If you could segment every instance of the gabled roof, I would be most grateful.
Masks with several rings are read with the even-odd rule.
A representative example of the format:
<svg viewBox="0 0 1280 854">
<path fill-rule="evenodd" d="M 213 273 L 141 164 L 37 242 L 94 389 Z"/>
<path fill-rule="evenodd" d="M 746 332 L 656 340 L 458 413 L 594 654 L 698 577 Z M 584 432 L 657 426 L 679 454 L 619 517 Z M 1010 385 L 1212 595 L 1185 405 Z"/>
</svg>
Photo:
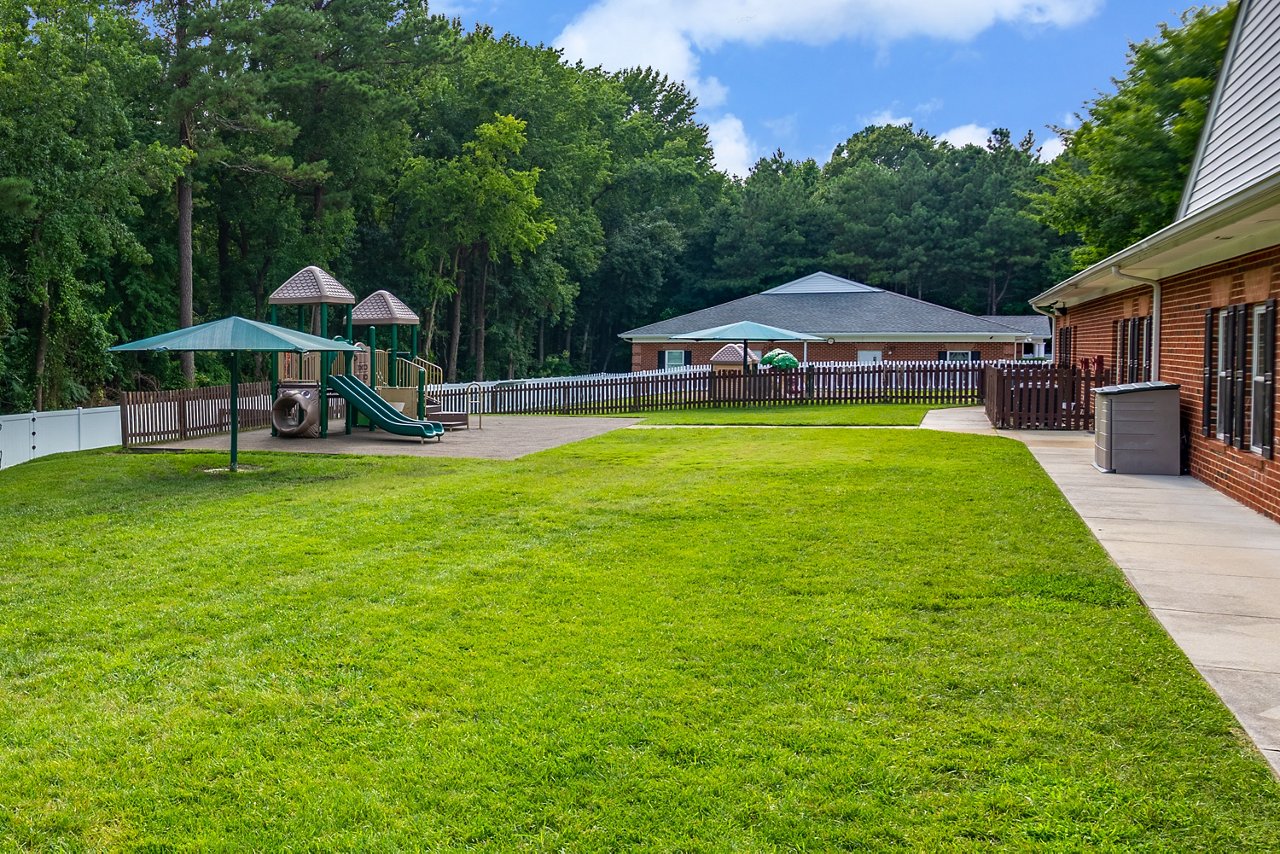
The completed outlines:
<svg viewBox="0 0 1280 854">
<path fill-rule="evenodd" d="M 1176 222 L 1078 273 L 1031 299 L 1032 305 L 1059 310 L 1280 244 L 1280 0 L 1242 0 L 1236 24 Z"/>
<path fill-rule="evenodd" d="M 420 318 L 403 302 L 386 290 L 377 290 L 359 303 L 352 311 L 352 321 L 354 325 L 419 325 Z"/>
<path fill-rule="evenodd" d="M 1047 339 L 1051 337 L 1052 333 L 1050 318 L 1046 316 L 1037 314 L 1029 315 L 1006 315 L 982 316 L 984 320 L 1002 324 L 1026 333 L 1032 336 Z"/>
<path fill-rule="evenodd" d="M 1194 163 L 1187 182 L 1178 215 L 1182 219 L 1280 170 L 1280 87 L 1277 83 L 1277 69 L 1280 65 L 1280 3 L 1273 0 L 1241 0 L 1232 38 L 1221 69 Z"/>
<path fill-rule="evenodd" d="M 857 335 L 868 341 L 870 336 L 893 336 L 893 340 L 916 337 L 920 340 L 943 340 L 948 336 L 961 336 L 957 340 L 1019 341 L 1027 338 L 1026 334 L 1007 325 L 902 295 L 825 274 L 815 274 L 766 291 L 624 332 L 619 336 L 628 340 L 643 338 L 660 339 L 741 321 L 750 321 L 824 337 L 846 338 Z"/>
<path fill-rule="evenodd" d="M 316 266 L 307 266 L 295 274 L 272 293 L 268 300 L 269 304 L 303 305 L 326 304 L 352 304 L 356 302 L 354 295 L 330 274 Z"/>
<path fill-rule="evenodd" d="M 870 286 L 820 271 L 764 291 L 765 294 L 831 293 L 858 293 L 875 292 L 881 290 Z"/>
</svg>

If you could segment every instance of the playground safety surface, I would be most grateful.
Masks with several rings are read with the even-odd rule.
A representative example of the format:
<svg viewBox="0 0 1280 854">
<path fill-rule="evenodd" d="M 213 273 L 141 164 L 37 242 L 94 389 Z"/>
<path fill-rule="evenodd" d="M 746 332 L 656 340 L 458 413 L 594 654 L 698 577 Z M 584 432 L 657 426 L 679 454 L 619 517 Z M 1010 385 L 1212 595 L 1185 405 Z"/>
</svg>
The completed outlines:
<svg viewBox="0 0 1280 854">
<path fill-rule="evenodd" d="M 328 437 L 321 439 L 288 439 L 273 437 L 268 429 L 240 432 L 239 453 L 260 451 L 333 454 L 479 458 L 508 460 L 589 438 L 636 424 L 641 419 L 625 418 L 491 415 L 483 417 L 483 428 L 475 427 L 476 416 L 472 416 L 472 429 L 448 432 L 441 441 L 430 440 L 424 443 L 415 438 L 394 436 L 379 430 L 356 429 L 351 435 L 344 434 L 342 421 L 331 421 Z M 140 447 L 138 451 L 230 451 L 229 435 L 216 435 L 178 442 L 168 442 Z"/>
</svg>

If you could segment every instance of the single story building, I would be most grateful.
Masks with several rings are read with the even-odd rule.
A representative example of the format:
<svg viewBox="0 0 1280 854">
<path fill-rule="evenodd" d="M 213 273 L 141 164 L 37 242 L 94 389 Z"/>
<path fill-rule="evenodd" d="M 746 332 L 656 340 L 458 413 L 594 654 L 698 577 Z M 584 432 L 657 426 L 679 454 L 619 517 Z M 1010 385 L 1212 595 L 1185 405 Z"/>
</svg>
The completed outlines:
<svg viewBox="0 0 1280 854">
<path fill-rule="evenodd" d="M 1277 301 L 1280 297 L 1280 0 L 1243 0 L 1176 222 L 1040 294 L 1032 302 L 1037 310 L 1055 315 L 1057 357 L 1066 363 L 1101 357 L 1121 381 L 1156 378 L 1181 385 L 1181 422 L 1190 474 L 1249 506 L 1280 521 L 1280 463 L 1275 460 Z"/>
<path fill-rule="evenodd" d="M 1022 343 L 1020 357 L 1024 359 L 1047 360 L 1052 357 L 1052 344 L 1053 334 L 1051 318 L 1043 315 L 1033 314 L 1029 315 L 995 315 L 981 316 L 986 320 L 1009 326 L 1027 333 L 1030 339 Z"/>
<path fill-rule="evenodd" d="M 1018 358 L 1035 337 L 1022 329 L 825 273 L 818 272 L 762 292 L 624 332 L 619 336 L 632 344 L 632 371 L 674 368 L 692 364 L 705 365 L 724 342 L 692 342 L 672 339 L 676 336 L 747 320 L 817 336 L 825 340 L 807 344 L 807 357 L 810 362 L 838 361 L 861 362 L 942 360 L 962 361 Z M 765 351 L 781 346 L 802 358 L 806 345 L 754 341 Z"/>
</svg>

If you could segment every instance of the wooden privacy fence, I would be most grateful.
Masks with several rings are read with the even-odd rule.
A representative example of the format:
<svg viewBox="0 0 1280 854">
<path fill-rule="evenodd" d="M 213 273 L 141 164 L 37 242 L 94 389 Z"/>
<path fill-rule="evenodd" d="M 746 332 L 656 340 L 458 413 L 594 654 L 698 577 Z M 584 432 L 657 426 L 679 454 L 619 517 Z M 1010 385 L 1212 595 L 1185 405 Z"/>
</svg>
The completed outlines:
<svg viewBox="0 0 1280 854">
<path fill-rule="evenodd" d="M 120 413 L 122 446 L 127 446 L 164 441 L 180 441 L 201 436 L 229 432 L 230 385 L 212 387 L 146 392 L 123 392 L 121 400 Z M 265 381 L 239 384 L 238 407 L 239 430 L 269 426 L 270 422 L 270 384 Z"/>
<path fill-rule="evenodd" d="M 915 362 L 888 362 L 875 364 L 809 368 L 789 371 L 644 373 L 575 381 L 523 381 L 472 389 L 445 389 L 437 395 L 444 409 L 475 412 L 477 399 L 481 414 L 523 414 L 546 413 L 584 415 L 726 406 L 844 403 L 900 403 L 973 404 L 981 401 L 983 364 L 979 363 Z"/>
<path fill-rule="evenodd" d="M 1094 430 L 1094 389 L 1108 384 L 1111 375 L 1105 370 L 1094 366 L 1040 365 L 1023 365 L 1009 363 L 986 368 L 984 380 L 985 388 L 983 397 L 987 416 L 994 427 L 1002 429 Z"/>
</svg>

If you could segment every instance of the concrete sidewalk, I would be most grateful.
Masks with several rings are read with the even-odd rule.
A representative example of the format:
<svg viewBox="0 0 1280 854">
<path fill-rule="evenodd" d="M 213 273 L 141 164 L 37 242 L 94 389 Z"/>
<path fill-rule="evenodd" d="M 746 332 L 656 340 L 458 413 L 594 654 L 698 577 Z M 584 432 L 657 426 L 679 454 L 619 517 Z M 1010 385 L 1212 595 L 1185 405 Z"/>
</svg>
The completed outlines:
<svg viewBox="0 0 1280 854">
<path fill-rule="evenodd" d="M 934 410 L 925 417 L 922 428 L 1003 436 L 1022 441 L 1062 491 L 1156 617 L 1237 718 L 1280 776 L 1280 525 L 1189 477 L 1102 474 L 1093 467 L 1093 434 L 1046 431 L 995 431 L 981 409 Z"/>
</svg>

